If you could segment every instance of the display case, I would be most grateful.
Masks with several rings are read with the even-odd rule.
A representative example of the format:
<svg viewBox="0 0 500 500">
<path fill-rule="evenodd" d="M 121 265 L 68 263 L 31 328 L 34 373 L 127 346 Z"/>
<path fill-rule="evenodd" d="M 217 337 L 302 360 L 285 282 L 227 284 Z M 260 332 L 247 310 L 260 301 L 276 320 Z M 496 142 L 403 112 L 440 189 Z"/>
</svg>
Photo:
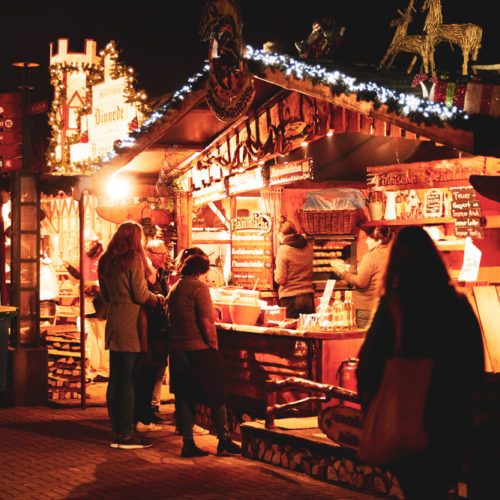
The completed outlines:
<svg viewBox="0 0 500 500">
<path fill-rule="evenodd" d="M 344 280 L 340 280 L 338 275 L 334 271 L 331 265 L 331 261 L 335 259 L 339 259 L 349 266 L 350 272 L 356 272 L 356 243 L 357 239 L 356 235 L 322 234 L 316 235 L 308 235 L 313 245 L 314 252 L 313 269 L 313 281 L 315 285 L 316 291 L 324 290 L 327 280 L 332 279 L 338 280 L 335 286 L 336 289 L 346 289 L 350 287 Z"/>
</svg>

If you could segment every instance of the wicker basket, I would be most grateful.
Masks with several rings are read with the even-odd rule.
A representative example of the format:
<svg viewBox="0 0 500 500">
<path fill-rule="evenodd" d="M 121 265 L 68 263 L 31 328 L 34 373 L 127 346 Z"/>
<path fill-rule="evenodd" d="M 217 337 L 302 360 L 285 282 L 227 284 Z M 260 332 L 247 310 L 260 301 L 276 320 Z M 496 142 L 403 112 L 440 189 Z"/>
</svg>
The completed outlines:
<svg viewBox="0 0 500 500">
<path fill-rule="evenodd" d="M 303 210 L 299 209 L 298 214 L 301 225 L 305 233 L 312 234 L 350 234 L 355 232 L 357 224 L 357 210 L 335 210 L 325 211 Z"/>
</svg>

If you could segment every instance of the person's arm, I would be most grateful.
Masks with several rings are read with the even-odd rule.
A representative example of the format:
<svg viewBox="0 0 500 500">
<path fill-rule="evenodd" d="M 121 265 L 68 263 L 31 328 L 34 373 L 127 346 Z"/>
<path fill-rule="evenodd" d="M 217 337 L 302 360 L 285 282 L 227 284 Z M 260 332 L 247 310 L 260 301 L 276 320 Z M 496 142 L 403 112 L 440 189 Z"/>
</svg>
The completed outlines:
<svg viewBox="0 0 500 500">
<path fill-rule="evenodd" d="M 77 280 L 80 280 L 81 276 L 80 272 L 76 267 L 72 266 L 69 262 L 65 261 L 63 261 L 63 264 L 70 275 L 72 277 Z"/>
<path fill-rule="evenodd" d="M 155 293 L 148 290 L 147 283 L 145 276 L 145 272 L 144 265 L 140 256 L 136 256 L 133 260 L 129 271 L 130 273 L 131 296 L 133 301 L 138 304 L 143 304 L 149 301 L 152 305 L 156 305 L 158 299 Z"/>
<path fill-rule="evenodd" d="M 277 252 L 275 264 L 274 278 L 275 282 L 279 285 L 283 285 L 287 283 L 288 279 L 288 268 L 287 263 L 284 257 L 282 247 L 280 247 Z"/>
<path fill-rule="evenodd" d="M 352 273 L 348 271 L 343 271 L 339 273 L 340 277 L 350 284 L 357 288 L 362 289 L 366 288 L 369 285 L 373 275 L 373 260 L 370 254 L 366 254 L 361 260 L 356 273 Z"/>
<path fill-rule="evenodd" d="M 214 349 L 218 349 L 217 333 L 214 320 L 214 310 L 208 286 L 202 286 L 200 289 L 195 298 L 195 311 L 199 329 L 204 340 L 208 346 Z"/>
</svg>

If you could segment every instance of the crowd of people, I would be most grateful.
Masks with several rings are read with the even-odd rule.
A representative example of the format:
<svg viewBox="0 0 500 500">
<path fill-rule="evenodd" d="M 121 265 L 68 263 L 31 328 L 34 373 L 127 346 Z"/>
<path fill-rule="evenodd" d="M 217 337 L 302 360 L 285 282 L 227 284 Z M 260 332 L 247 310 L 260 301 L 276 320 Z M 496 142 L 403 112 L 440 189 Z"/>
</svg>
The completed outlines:
<svg viewBox="0 0 500 500">
<path fill-rule="evenodd" d="M 182 252 L 177 261 L 176 284 L 169 283 L 164 265 L 168 252 L 162 240 L 151 240 L 143 247 L 144 234 L 139 223 L 129 221 L 120 224 L 98 262 L 98 276 L 101 296 L 107 307 L 106 336 L 105 344 L 109 352 L 110 367 L 106 398 L 112 433 L 111 448 L 128 449 L 149 448 L 153 442 L 137 434 L 161 430 L 164 419 L 159 412 L 161 397 L 161 384 L 170 358 L 170 389 L 175 396 L 177 432 L 183 437 L 181 457 L 194 457 L 207 456 L 208 452 L 197 447 L 193 438 L 195 403 L 206 402 L 212 408 L 212 416 L 219 440 L 217 455 L 233 455 L 241 453 L 241 448 L 228 435 L 222 356 L 218 353 L 214 311 L 208 286 L 203 280 L 210 268 L 208 256 L 199 248 L 193 247 Z"/>
<path fill-rule="evenodd" d="M 98 278 L 101 295 L 107 307 L 106 335 L 105 343 L 110 355 L 107 403 L 112 432 L 111 447 L 123 449 L 147 448 L 153 443 L 136 433 L 160 430 L 163 419 L 159 413 L 161 384 L 169 356 L 170 390 L 175 396 L 175 416 L 177 431 L 182 437 L 181 457 L 199 457 L 208 455 L 208 451 L 198 448 L 193 437 L 195 407 L 200 401 L 209 405 L 218 440 L 217 454 L 241 454 L 241 449 L 228 434 L 224 384 L 224 361 L 218 349 L 215 314 L 208 285 L 203 279 L 211 267 L 207 256 L 198 246 L 185 249 L 177 256 L 175 273 L 167 280 L 165 269 L 167 249 L 161 240 L 151 240 L 144 249 L 142 227 L 136 222 L 125 222 L 119 226 L 98 262 Z M 433 360 L 434 365 L 425 414 L 425 427 L 429 437 L 429 446 L 422 451 L 390 464 L 407 498 L 444 498 L 451 484 L 456 481 L 472 434 L 472 397 L 481 385 L 484 369 L 484 356 L 480 327 L 469 302 L 450 283 L 449 274 L 433 241 L 423 227 L 403 227 L 394 237 L 390 228 L 378 227 L 366 233 L 367 250 L 354 273 L 344 268 L 335 269 L 338 275 L 355 288 L 358 326 L 367 328 L 366 337 L 360 351 L 357 373 L 359 397 L 365 413 L 380 385 L 386 361 L 394 356 L 395 335 L 397 331 L 403 357 L 415 359 L 425 357 Z M 312 281 L 312 246 L 291 221 L 281 218 L 278 230 L 280 244 L 276 258 L 275 274 L 280 304 L 286 307 L 288 317 L 314 312 L 314 289 Z"/>
</svg>

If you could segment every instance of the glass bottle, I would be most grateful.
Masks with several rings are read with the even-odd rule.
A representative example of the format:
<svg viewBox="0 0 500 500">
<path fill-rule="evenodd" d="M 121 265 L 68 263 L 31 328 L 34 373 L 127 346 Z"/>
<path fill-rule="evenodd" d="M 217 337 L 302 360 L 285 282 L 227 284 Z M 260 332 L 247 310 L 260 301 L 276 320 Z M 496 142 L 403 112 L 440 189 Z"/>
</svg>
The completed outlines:
<svg viewBox="0 0 500 500">
<path fill-rule="evenodd" d="M 336 330 L 339 330 L 345 327 L 345 315 L 344 306 L 341 297 L 341 292 L 336 290 L 334 297 L 334 301 L 332 306 L 333 320 L 333 325 Z"/>
<path fill-rule="evenodd" d="M 344 308 L 345 314 L 347 318 L 347 323 L 346 327 L 349 329 L 353 329 L 356 328 L 356 317 L 355 308 L 354 304 L 352 300 L 352 291 L 348 290 L 345 293 Z"/>
</svg>

